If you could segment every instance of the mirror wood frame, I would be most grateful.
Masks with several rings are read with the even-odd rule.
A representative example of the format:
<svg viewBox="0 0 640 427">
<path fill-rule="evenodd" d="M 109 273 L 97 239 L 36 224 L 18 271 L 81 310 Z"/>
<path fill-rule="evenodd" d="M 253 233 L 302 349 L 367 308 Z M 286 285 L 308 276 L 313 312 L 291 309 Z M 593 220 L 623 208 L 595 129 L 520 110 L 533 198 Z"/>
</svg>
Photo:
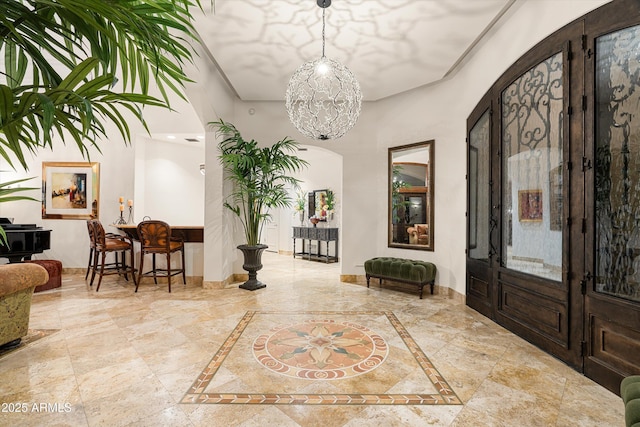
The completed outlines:
<svg viewBox="0 0 640 427">
<path fill-rule="evenodd" d="M 308 212 L 307 217 L 309 218 L 313 217 L 316 213 L 316 199 L 318 194 L 323 193 L 326 195 L 328 191 L 328 189 L 323 189 L 321 190 L 314 190 L 309 192 L 308 195 Z M 326 222 L 326 217 L 318 219 L 322 221 Z"/>
<path fill-rule="evenodd" d="M 419 250 L 434 251 L 434 192 L 435 148 L 435 140 L 429 140 L 427 141 L 389 148 L 388 151 L 388 247 Z M 425 218 L 428 225 L 428 234 L 429 238 L 427 244 L 416 244 L 399 242 L 394 240 L 393 205 L 393 184 L 394 154 L 395 154 L 423 148 L 428 151 L 428 162 L 426 165 L 426 186 L 413 186 L 407 187 L 401 192 L 416 196 L 425 196 L 426 204 Z M 409 224 L 399 224 L 397 228 L 405 226 Z M 398 163 L 408 163 L 406 162 L 395 162 Z"/>
</svg>

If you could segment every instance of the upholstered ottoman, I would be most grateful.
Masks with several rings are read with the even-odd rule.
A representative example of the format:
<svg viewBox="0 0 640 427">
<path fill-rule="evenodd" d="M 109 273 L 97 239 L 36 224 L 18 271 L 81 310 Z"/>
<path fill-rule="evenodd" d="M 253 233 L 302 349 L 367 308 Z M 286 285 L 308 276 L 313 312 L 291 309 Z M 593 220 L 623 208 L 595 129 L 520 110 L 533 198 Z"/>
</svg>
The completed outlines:
<svg viewBox="0 0 640 427">
<path fill-rule="evenodd" d="M 366 274 L 367 286 L 368 288 L 371 277 L 379 278 L 381 287 L 383 279 L 390 280 L 417 285 L 420 290 L 420 299 L 422 299 L 424 285 L 429 284 L 431 289 L 431 294 L 434 294 L 434 282 L 437 269 L 435 265 L 429 262 L 389 257 L 378 257 L 365 261 L 364 266 Z"/>
<path fill-rule="evenodd" d="M 620 386 L 620 394 L 623 400 L 625 407 L 625 422 L 627 427 L 640 427 L 640 375 L 635 375 L 633 376 L 629 376 L 623 379 Z"/>
<path fill-rule="evenodd" d="M 39 292 L 61 287 L 62 263 L 57 260 L 25 260 L 24 262 L 37 264 L 41 266 L 46 269 L 49 275 L 49 279 L 48 282 L 35 288 L 34 292 Z"/>
</svg>

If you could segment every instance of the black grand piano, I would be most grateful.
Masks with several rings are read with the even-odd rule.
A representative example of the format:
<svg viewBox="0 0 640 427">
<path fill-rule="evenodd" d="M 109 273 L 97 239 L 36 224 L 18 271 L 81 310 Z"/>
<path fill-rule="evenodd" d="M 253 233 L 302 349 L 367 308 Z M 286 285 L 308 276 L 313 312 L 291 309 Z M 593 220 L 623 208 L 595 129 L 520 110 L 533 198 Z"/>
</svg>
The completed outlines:
<svg viewBox="0 0 640 427">
<path fill-rule="evenodd" d="M 8 242 L 8 247 L 4 245 L 0 245 L 0 258 L 8 258 L 10 263 L 20 262 L 24 259 L 29 260 L 34 253 L 41 253 L 45 250 L 50 249 L 50 236 L 51 230 L 44 230 L 34 224 L 14 224 L 5 218 L 0 218 L 0 224 L 6 233 Z"/>
</svg>

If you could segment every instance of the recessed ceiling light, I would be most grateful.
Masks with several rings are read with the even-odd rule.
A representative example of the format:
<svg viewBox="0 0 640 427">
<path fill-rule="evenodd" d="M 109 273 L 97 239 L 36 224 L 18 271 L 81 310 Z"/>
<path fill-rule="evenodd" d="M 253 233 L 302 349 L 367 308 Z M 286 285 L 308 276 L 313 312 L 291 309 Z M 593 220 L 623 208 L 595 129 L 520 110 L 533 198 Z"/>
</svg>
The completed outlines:
<svg viewBox="0 0 640 427">
<path fill-rule="evenodd" d="M 173 135 L 167 135 L 167 139 L 175 139 L 177 138 Z"/>
<path fill-rule="evenodd" d="M 202 135 L 198 135 L 197 138 L 202 140 L 206 138 Z"/>
</svg>

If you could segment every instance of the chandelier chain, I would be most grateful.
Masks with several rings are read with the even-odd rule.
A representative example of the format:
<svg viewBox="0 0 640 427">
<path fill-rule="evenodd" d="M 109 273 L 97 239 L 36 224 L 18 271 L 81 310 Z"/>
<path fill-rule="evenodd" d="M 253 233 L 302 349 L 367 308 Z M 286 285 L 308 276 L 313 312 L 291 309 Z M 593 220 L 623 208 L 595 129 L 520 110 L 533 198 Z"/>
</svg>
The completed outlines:
<svg viewBox="0 0 640 427">
<path fill-rule="evenodd" d="M 325 16 L 326 8 L 323 8 L 322 11 L 322 56 L 324 59 L 325 55 Z"/>
</svg>

